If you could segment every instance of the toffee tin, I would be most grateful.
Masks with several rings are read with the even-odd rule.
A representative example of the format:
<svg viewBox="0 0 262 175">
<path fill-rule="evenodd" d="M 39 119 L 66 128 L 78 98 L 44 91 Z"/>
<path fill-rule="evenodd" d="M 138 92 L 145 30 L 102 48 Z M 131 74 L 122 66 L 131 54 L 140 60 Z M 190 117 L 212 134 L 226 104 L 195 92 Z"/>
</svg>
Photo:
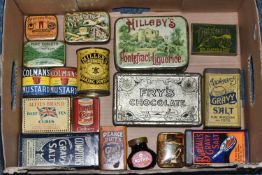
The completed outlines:
<svg viewBox="0 0 262 175">
<path fill-rule="evenodd" d="M 180 16 L 142 16 L 140 17 L 124 17 L 117 20 L 115 24 L 115 65 L 118 70 L 129 71 L 145 70 L 164 71 L 184 70 L 187 66 L 189 61 L 188 26 L 186 19 Z"/>
<path fill-rule="evenodd" d="M 201 125 L 201 75 L 196 73 L 174 74 L 148 74 L 116 73 L 114 77 L 114 91 L 113 114 L 113 121 L 115 125 L 126 125 L 131 126 L 138 125 L 177 126 L 197 126 Z"/>
</svg>

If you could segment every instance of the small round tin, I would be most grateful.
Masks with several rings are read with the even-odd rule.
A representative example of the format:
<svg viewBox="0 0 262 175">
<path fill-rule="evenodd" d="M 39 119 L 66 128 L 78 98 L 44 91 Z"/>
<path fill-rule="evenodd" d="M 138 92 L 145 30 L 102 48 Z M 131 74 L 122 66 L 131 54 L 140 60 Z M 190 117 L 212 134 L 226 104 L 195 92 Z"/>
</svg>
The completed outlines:
<svg viewBox="0 0 262 175">
<path fill-rule="evenodd" d="M 23 95 L 26 96 L 45 95 L 49 95 L 50 83 L 50 70 L 47 68 L 23 68 L 22 88 Z"/>
<path fill-rule="evenodd" d="M 109 55 L 110 51 L 108 49 L 102 48 L 83 48 L 78 50 L 77 51 L 77 90 L 80 95 L 88 96 L 89 97 L 106 96 L 110 94 L 109 87 L 110 87 L 109 80 Z"/>
<path fill-rule="evenodd" d="M 77 81 L 76 68 L 70 67 L 53 67 L 55 68 L 50 68 L 50 93 L 53 95 L 76 95 L 77 93 L 76 88 L 77 90 Z"/>
</svg>

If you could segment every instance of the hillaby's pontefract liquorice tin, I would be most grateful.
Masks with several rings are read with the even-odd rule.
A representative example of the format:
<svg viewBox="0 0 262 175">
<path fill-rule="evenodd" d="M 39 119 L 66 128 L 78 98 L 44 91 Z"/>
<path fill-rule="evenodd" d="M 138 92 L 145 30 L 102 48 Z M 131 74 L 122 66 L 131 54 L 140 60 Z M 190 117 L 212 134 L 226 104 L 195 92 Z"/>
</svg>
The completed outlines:
<svg viewBox="0 0 262 175">
<path fill-rule="evenodd" d="M 47 95 L 49 94 L 50 86 L 49 88 L 50 82 L 50 72 L 48 68 L 25 68 L 24 66 L 23 70 L 22 81 L 22 92 L 23 96 L 28 96 L 43 95 Z"/>
<path fill-rule="evenodd" d="M 126 143 L 126 127 L 122 126 L 104 126 L 100 128 L 100 168 L 103 170 L 125 170 L 126 168 L 126 150 L 127 152 Z"/>
<path fill-rule="evenodd" d="M 54 68 L 50 68 L 50 94 L 55 95 L 67 95 L 72 96 L 77 94 L 77 69 L 72 67 L 52 67 Z"/>
<path fill-rule="evenodd" d="M 205 92 L 205 127 L 213 127 L 217 128 L 221 127 L 228 128 L 241 128 L 241 111 L 240 88 L 240 69 L 216 68 L 209 68 L 204 70 Z"/>
<path fill-rule="evenodd" d="M 186 163 L 189 165 L 205 165 L 209 164 L 234 163 L 244 164 L 249 162 L 248 134 L 246 130 L 239 130 L 235 131 L 229 130 L 186 130 Z"/>
<path fill-rule="evenodd" d="M 30 16 L 26 17 L 25 22 L 25 34 L 27 39 L 31 41 L 34 40 L 54 40 L 57 38 L 58 32 L 58 24 L 56 16 L 50 15 L 47 15 L 43 16 Z"/>
<path fill-rule="evenodd" d="M 20 135 L 19 150 L 19 166 L 26 167 L 50 167 L 55 166 L 78 167 L 90 167 L 97 168 L 99 165 L 99 133 L 89 133 L 81 134 L 33 134 Z"/>
<path fill-rule="evenodd" d="M 141 17 L 124 17 L 117 20 L 115 24 L 115 64 L 117 69 L 129 71 L 144 70 L 164 71 L 171 70 L 184 70 L 187 66 L 189 61 L 188 27 L 186 19 L 180 16 L 145 16 Z"/>
<path fill-rule="evenodd" d="M 214 55 L 236 55 L 237 53 L 237 26 L 235 25 L 213 24 L 192 24 L 192 54 Z"/>
<path fill-rule="evenodd" d="M 174 74 L 147 74 L 117 73 L 114 77 L 114 90 L 113 113 L 113 121 L 115 125 L 145 125 L 168 126 L 197 126 L 201 124 L 201 75 L 196 73 Z"/>
<path fill-rule="evenodd" d="M 61 133 L 70 132 L 70 128 L 71 121 L 70 123 L 71 111 L 71 102 L 70 97 L 51 97 L 47 98 L 23 98 L 22 101 L 22 133 Z"/>
<path fill-rule="evenodd" d="M 80 98 L 76 97 L 73 102 L 74 116 L 73 128 L 74 132 L 99 132 L 100 120 L 99 121 L 100 116 L 99 100 L 99 98 Z"/>
<path fill-rule="evenodd" d="M 80 95 L 85 96 L 93 97 L 100 96 L 105 96 L 109 95 L 110 91 L 109 92 L 110 87 L 109 80 L 109 50 L 104 48 L 83 48 L 78 50 L 77 51 L 77 86 L 78 84 L 77 90 Z"/>
<path fill-rule="evenodd" d="M 99 42 L 99 43 L 108 41 L 110 37 L 110 23 L 109 14 L 106 12 L 75 12 L 71 13 L 66 13 L 64 17 L 64 31 L 65 29 L 64 35 L 65 41 L 69 43 L 74 43 Z"/>
<path fill-rule="evenodd" d="M 60 67 L 64 66 L 65 62 L 65 45 L 63 42 L 59 41 L 32 41 L 24 44 L 23 63 L 24 66 L 27 67 Z"/>
</svg>

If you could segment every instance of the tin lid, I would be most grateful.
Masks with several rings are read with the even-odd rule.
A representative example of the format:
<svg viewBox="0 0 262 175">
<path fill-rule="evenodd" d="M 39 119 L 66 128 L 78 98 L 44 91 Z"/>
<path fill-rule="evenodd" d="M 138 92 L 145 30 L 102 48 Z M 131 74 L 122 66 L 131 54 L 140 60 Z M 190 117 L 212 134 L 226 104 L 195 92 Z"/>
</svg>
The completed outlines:
<svg viewBox="0 0 262 175">
<path fill-rule="evenodd" d="M 143 143 L 147 143 L 148 142 L 147 137 L 141 137 L 133 139 L 129 141 L 128 140 L 128 145 L 131 147 L 135 145 L 137 145 Z"/>
<path fill-rule="evenodd" d="M 168 141 L 166 142 L 174 141 L 178 144 L 183 144 L 184 134 L 182 133 L 176 132 L 178 133 L 160 133 L 158 137 L 158 141 Z"/>
</svg>

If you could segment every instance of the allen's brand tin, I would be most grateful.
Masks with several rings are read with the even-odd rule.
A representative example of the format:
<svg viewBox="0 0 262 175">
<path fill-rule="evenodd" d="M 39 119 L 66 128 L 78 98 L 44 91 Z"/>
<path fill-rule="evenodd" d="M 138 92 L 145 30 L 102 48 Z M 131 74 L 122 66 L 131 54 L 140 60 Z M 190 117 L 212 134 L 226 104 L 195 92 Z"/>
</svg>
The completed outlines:
<svg viewBox="0 0 262 175">
<path fill-rule="evenodd" d="M 64 66 L 65 62 L 65 45 L 63 42 L 57 41 L 34 41 L 30 42 L 27 42 L 24 46 L 23 61 L 23 65 L 26 67 L 55 67 L 59 66 L 60 67 Z"/>
<path fill-rule="evenodd" d="M 197 126 L 201 124 L 201 75 L 193 73 L 177 74 L 142 74 L 118 73 L 114 77 L 114 88 L 113 117 L 113 121 L 115 125 L 146 125 L 169 126 Z"/>
<path fill-rule="evenodd" d="M 57 38 L 58 32 L 58 24 L 56 16 L 49 15 L 47 16 L 30 16 L 26 17 L 25 24 L 25 34 L 27 39 L 30 40 L 54 40 Z"/>
<path fill-rule="evenodd" d="M 74 117 L 73 128 L 75 132 L 99 132 L 99 108 L 99 99 L 97 98 L 74 98 L 74 106 L 73 104 L 74 110 Z"/>
<path fill-rule="evenodd" d="M 77 93 L 77 79 L 76 68 L 70 67 L 56 67 L 54 68 L 50 68 L 50 93 L 53 95 L 76 95 Z"/>
<path fill-rule="evenodd" d="M 53 133 L 70 132 L 71 102 L 70 98 L 68 97 L 58 97 L 54 98 L 23 98 L 22 101 L 22 132 L 25 133 Z"/>
<path fill-rule="evenodd" d="M 24 96 L 29 96 L 34 95 L 32 96 L 39 95 L 47 95 L 49 94 L 50 86 L 49 88 L 50 80 L 50 72 L 48 68 L 23 68 L 22 88 L 22 92 Z"/>
<path fill-rule="evenodd" d="M 187 130 L 186 133 L 186 163 L 189 165 L 198 165 L 198 166 L 210 164 L 229 163 L 240 163 L 242 164 L 250 162 L 249 161 L 248 136 L 247 131 L 243 130 L 234 131 L 228 130 Z"/>
<path fill-rule="evenodd" d="M 116 126 L 118 127 L 112 126 L 105 126 L 100 128 L 100 168 L 103 170 L 125 170 L 126 168 L 126 149 L 127 151 L 126 144 L 126 128 L 122 126 Z"/>
<path fill-rule="evenodd" d="M 237 26 L 235 25 L 212 24 L 192 24 L 192 54 L 216 55 L 236 55 L 237 53 Z"/>
<path fill-rule="evenodd" d="M 75 167 L 87 167 L 98 168 L 99 164 L 99 133 L 86 133 L 84 134 L 34 134 L 20 135 L 19 156 L 19 166 L 26 167 L 50 167 L 54 166 Z"/>
<path fill-rule="evenodd" d="M 77 80 L 78 88 L 77 90 L 79 94 L 92 97 L 99 96 L 105 96 L 110 94 L 109 90 L 110 86 L 109 81 L 109 50 L 104 48 L 83 48 L 78 50 L 77 51 Z"/>
<path fill-rule="evenodd" d="M 152 70 L 156 71 L 159 70 L 163 71 L 170 70 L 183 70 L 187 67 L 189 60 L 188 47 L 189 49 L 188 38 L 188 26 L 187 22 L 183 17 L 177 16 L 154 16 L 149 17 L 143 16 L 145 17 L 126 17 L 120 18 L 116 21 L 115 26 L 115 64 L 117 69 L 129 71 L 144 70 Z"/>
<path fill-rule="evenodd" d="M 105 42 L 109 40 L 110 36 L 110 23 L 109 16 L 107 12 L 75 12 L 71 13 L 66 13 L 64 19 L 64 28 L 65 32 L 64 33 L 65 41 L 69 43 L 73 43 L 94 42 Z"/>
<path fill-rule="evenodd" d="M 241 111 L 240 88 L 240 70 L 236 69 L 208 68 L 210 69 L 205 69 L 204 73 L 205 87 L 205 127 L 213 127 L 217 128 L 219 127 L 230 128 L 234 127 L 235 128 L 241 128 Z"/>
</svg>

